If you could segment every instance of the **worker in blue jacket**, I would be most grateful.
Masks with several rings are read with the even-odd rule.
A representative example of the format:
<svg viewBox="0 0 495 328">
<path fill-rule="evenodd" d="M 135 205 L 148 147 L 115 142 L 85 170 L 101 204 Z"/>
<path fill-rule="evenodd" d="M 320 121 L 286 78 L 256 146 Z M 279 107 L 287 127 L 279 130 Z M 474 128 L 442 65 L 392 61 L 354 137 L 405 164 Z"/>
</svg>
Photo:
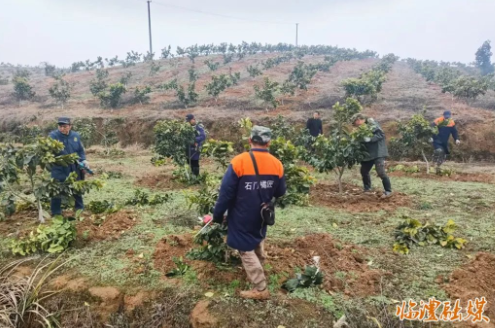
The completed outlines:
<svg viewBox="0 0 495 328">
<path fill-rule="evenodd" d="M 191 169 L 192 173 L 196 176 L 199 176 L 200 171 L 200 167 L 199 163 L 201 151 L 202 146 L 205 141 L 206 137 L 205 131 L 202 125 L 197 123 L 193 114 L 188 114 L 186 117 L 186 122 L 190 123 L 194 127 L 195 131 L 195 136 L 193 140 L 190 145 L 187 145 L 187 154 Z"/>
<path fill-rule="evenodd" d="M 64 144 L 64 149 L 59 155 L 68 155 L 76 153 L 79 157 L 78 161 L 83 163 L 88 169 L 89 166 L 86 160 L 86 156 L 84 147 L 81 141 L 81 137 L 78 133 L 71 130 L 72 126 L 70 118 L 66 117 L 60 117 L 57 122 L 58 124 L 58 130 L 52 131 L 49 135 L 49 137 Z M 84 173 L 79 169 L 77 162 L 66 166 L 60 166 L 56 165 L 51 168 L 51 178 L 63 183 L 72 172 L 76 172 L 78 175 L 78 180 L 84 180 Z M 53 216 L 62 214 L 61 205 L 62 201 L 60 197 L 55 197 L 51 199 L 51 212 Z M 82 195 L 74 195 L 76 211 L 85 209 L 84 207 Z"/>
<path fill-rule="evenodd" d="M 456 145 L 460 145 L 459 135 L 456 126 L 456 124 L 452 118 L 452 112 L 447 110 L 442 114 L 444 115 L 434 120 L 432 126 L 438 127 L 438 134 L 433 136 L 432 141 L 434 149 L 434 161 L 436 164 L 436 173 L 439 174 L 441 173 L 441 165 L 446 161 L 446 156 L 450 154 L 449 145 L 449 140 L 451 135 L 455 141 Z"/>
<path fill-rule="evenodd" d="M 270 202 L 274 198 L 282 197 L 286 191 L 286 185 L 283 166 L 281 162 L 268 152 L 271 136 L 271 130 L 265 127 L 257 126 L 252 128 L 250 141 L 251 150 L 258 168 L 259 178 L 257 176 L 253 161 L 250 153 L 246 152 L 235 157 L 231 162 L 223 178 L 218 199 L 213 212 L 213 221 L 221 224 L 224 219 L 224 214 L 228 210 L 226 222 L 228 226 L 227 244 L 234 249 L 238 250 L 247 276 L 253 287 L 250 291 L 241 291 L 241 297 L 251 299 L 264 300 L 270 297 L 263 268 L 263 263 L 265 258 L 264 245 L 267 229 L 260 212 L 262 204 Z"/>
</svg>

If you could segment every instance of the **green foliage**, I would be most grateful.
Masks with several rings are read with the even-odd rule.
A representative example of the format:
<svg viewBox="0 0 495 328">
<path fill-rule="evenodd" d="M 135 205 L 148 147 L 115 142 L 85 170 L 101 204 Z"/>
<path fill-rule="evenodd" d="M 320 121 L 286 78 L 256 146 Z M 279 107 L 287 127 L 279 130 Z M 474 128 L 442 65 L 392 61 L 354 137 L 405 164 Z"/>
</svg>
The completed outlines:
<svg viewBox="0 0 495 328">
<path fill-rule="evenodd" d="M 150 67 L 150 71 L 149 75 L 152 76 L 156 75 L 159 71 L 161 69 L 161 65 L 160 65 L 155 61 L 151 61 Z"/>
<path fill-rule="evenodd" d="M 294 68 L 289 77 L 288 81 L 294 83 L 299 89 L 306 90 L 308 89 L 308 86 L 311 82 L 311 80 L 317 72 L 317 69 L 304 64 L 304 62 L 300 61 Z"/>
<path fill-rule="evenodd" d="M 210 178 L 206 178 L 206 181 L 202 185 L 201 189 L 194 193 L 189 194 L 186 196 L 188 204 L 190 209 L 194 206 L 197 210 L 198 214 L 202 216 L 206 214 L 210 213 L 216 202 L 218 197 L 219 189 L 218 181 Z"/>
<path fill-rule="evenodd" d="M 105 58 L 105 62 L 106 61 L 108 66 L 112 67 L 119 63 L 118 56 L 115 56 L 115 57 L 108 59 L 109 58 Z"/>
<path fill-rule="evenodd" d="M 334 112 L 334 117 L 337 123 L 336 127 L 328 137 L 321 135 L 317 137 L 313 145 L 314 151 L 308 155 L 308 163 L 321 172 L 327 172 L 335 170 L 337 174 L 339 186 L 339 191 L 342 192 L 342 177 L 346 168 L 350 169 L 362 160 L 366 155 L 366 150 L 362 143 L 364 138 L 372 136 L 371 128 L 367 123 L 352 131 L 348 131 L 345 126 L 352 116 L 360 111 L 362 107 L 357 100 L 348 97 L 344 106 L 337 103 L 333 106 Z"/>
<path fill-rule="evenodd" d="M 98 201 L 92 201 L 85 207 L 94 214 L 111 214 L 116 212 L 120 210 L 119 206 L 118 206 L 112 202 L 110 202 L 106 200 L 101 201 L 97 200 Z"/>
<path fill-rule="evenodd" d="M 210 60 L 205 60 L 204 62 L 208 67 L 210 70 L 211 71 L 216 71 L 219 67 L 220 63 L 218 62 L 214 62 Z"/>
<path fill-rule="evenodd" d="M 132 100 L 133 103 L 138 103 L 142 105 L 149 102 L 150 98 L 148 95 L 148 94 L 152 92 L 151 87 L 147 86 L 141 89 L 138 87 L 135 88 Z"/>
<path fill-rule="evenodd" d="M 56 78 L 56 83 L 50 87 L 49 92 L 50 96 L 56 100 L 57 102 L 61 104 L 63 109 L 70 98 L 73 87 L 73 85 L 64 80 L 61 76 Z"/>
<path fill-rule="evenodd" d="M 132 66 L 133 66 L 141 61 L 141 56 L 143 55 L 139 53 L 134 51 L 130 51 L 132 52 L 127 52 L 127 56 L 125 61 L 121 61 L 122 66 L 125 68 Z"/>
<path fill-rule="evenodd" d="M 90 90 L 92 94 L 94 97 L 98 97 L 100 93 L 104 92 L 107 89 L 108 85 L 107 81 L 109 73 L 108 70 L 101 69 L 97 69 L 96 71 L 96 75 L 95 79 L 91 80 L 90 83 Z"/>
<path fill-rule="evenodd" d="M 121 100 L 122 95 L 127 92 L 126 88 L 122 83 L 110 84 L 107 89 L 103 91 L 98 94 L 98 98 L 100 99 L 100 105 L 105 108 L 117 108 Z"/>
<path fill-rule="evenodd" d="M 277 108 L 278 104 L 278 100 L 276 100 L 275 95 L 279 90 L 279 83 L 274 81 L 270 81 L 270 80 L 267 76 L 264 80 L 264 85 L 261 87 L 257 85 L 254 86 L 255 93 L 256 97 L 262 100 L 267 103 L 272 104 L 273 108 Z"/>
<path fill-rule="evenodd" d="M 430 139 L 434 137 L 438 132 L 438 128 L 431 126 L 429 121 L 425 119 L 423 113 L 419 113 L 414 115 L 410 120 L 405 123 L 401 123 L 398 129 L 401 137 L 398 141 L 402 146 L 406 148 L 410 151 L 421 153 L 423 157 L 427 164 L 429 163 L 424 152 L 431 147 Z"/>
<path fill-rule="evenodd" d="M 442 87 L 442 92 L 447 93 L 451 93 L 454 97 L 458 98 L 471 99 L 476 99 L 478 96 L 483 95 L 487 92 L 488 88 L 488 84 L 486 80 L 482 79 L 478 79 L 471 77 L 462 76 L 448 84 Z"/>
<path fill-rule="evenodd" d="M 247 67 L 247 71 L 250 77 L 255 77 L 263 74 L 261 70 L 256 66 L 251 65 Z"/>
<path fill-rule="evenodd" d="M 224 240 L 227 234 L 227 227 L 216 223 L 212 223 L 194 238 L 194 243 L 201 246 L 199 248 L 193 249 L 187 253 L 186 257 L 195 260 L 201 260 L 210 261 L 216 263 L 221 263 L 225 262 L 225 255 L 227 250 L 227 246 Z"/>
<path fill-rule="evenodd" d="M 495 69 L 491 62 L 491 57 L 493 54 L 491 50 L 490 40 L 486 40 L 483 44 L 477 51 L 475 55 L 476 57 L 476 62 L 475 60 L 476 65 L 480 70 L 482 74 L 483 75 L 487 75 L 493 73 Z"/>
<path fill-rule="evenodd" d="M 77 154 L 55 156 L 65 148 L 62 143 L 50 138 L 39 138 L 36 143 L 17 148 L 12 145 L 1 145 L 0 152 L 2 155 L 2 159 L 0 163 L 0 192 L 5 192 L 30 203 L 37 207 L 40 221 L 43 222 L 43 209 L 41 204 L 48 201 L 53 197 L 59 197 L 66 201 L 72 199 L 75 194 L 83 195 L 93 188 L 99 189 L 103 186 L 102 182 L 98 180 L 77 181 L 77 175 L 74 171 L 64 182 L 59 182 L 47 177 L 48 171 L 55 165 L 67 166 L 75 162 L 78 158 Z M 29 188 L 27 194 L 17 192 L 14 186 L 19 185 L 22 179 L 27 180 Z"/>
<path fill-rule="evenodd" d="M 373 69 L 363 74 L 358 78 L 350 78 L 343 81 L 342 84 L 346 93 L 346 97 L 355 97 L 359 98 L 365 96 L 369 96 L 373 100 L 377 100 L 377 94 L 381 92 L 382 88 L 382 84 L 386 81 L 386 74 L 389 72 L 393 65 L 398 59 L 394 54 L 390 54 L 383 57 L 378 64 L 373 67 Z"/>
<path fill-rule="evenodd" d="M 287 122 L 283 116 L 279 114 L 273 123 L 271 123 L 270 128 L 272 132 L 272 139 L 275 139 L 279 137 L 282 137 L 289 140 L 292 140 L 295 135 L 295 130 L 293 126 Z"/>
<path fill-rule="evenodd" d="M 177 166 L 183 166 L 187 164 L 189 160 L 186 152 L 187 146 L 194 142 L 195 134 L 195 130 L 189 123 L 176 120 L 164 120 L 157 123 L 154 128 L 155 138 L 156 141 L 154 151 L 163 158 L 171 158 Z"/>
<path fill-rule="evenodd" d="M 394 252 L 404 254 L 408 254 L 411 247 L 415 245 L 419 246 L 434 245 L 440 245 L 441 247 L 450 248 L 462 249 L 467 242 L 465 239 L 457 238 L 452 235 L 458 228 L 453 220 L 449 220 L 444 226 L 436 225 L 432 225 L 427 222 L 423 224 L 416 219 L 406 218 L 406 220 L 397 227 L 394 233 L 395 242 L 393 248 Z"/>
<path fill-rule="evenodd" d="M 298 288 L 308 288 L 312 286 L 321 285 L 323 281 L 324 276 L 322 270 L 321 272 L 317 266 L 306 266 L 304 272 L 305 273 L 296 273 L 296 278 L 290 279 L 285 282 L 282 287 L 289 292 L 294 292 Z"/>
<path fill-rule="evenodd" d="M 136 189 L 133 196 L 125 201 L 125 205 L 138 206 L 145 206 L 149 205 L 152 206 L 162 204 L 166 202 L 170 199 L 170 195 L 168 194 L 161 195 L 159 194 L 152 195 L 140 189 Z"/>
<path fill-rule="evenodd" d="M 241 78 L 241 73 L 239 72 L 235 72 L 234 74 L 230 73 L 229 74 L 230 83 L 233 85 L 238 85 L 238 82 Z"/>
<path fill-rule="evenodd" d="M 168 83 L 161 86 L 162 89 L 167 90 L 175 90 L 175 95 L 180 103 L 181 103 L 186 107 L 196 102 L 197 102 L 199 96 L 195 89 L 195 82 L 189 83 L 187 90 L 187 94 L 183 86 L 178 84 L 177 79 L 174 79 Z"/>
<path fill-rule="evenodd" d="M 14 77 L 12 81 L 14 85 L 14 91 L 12 94 L 19 102 L 23 100 L 31 100 L 35 97 L 36 93 L 32 90 L 34 88 L 30 85 L 28 77 L 22 77 L 16 76 L 18 77 Z"/>
<path fill-rule="evenodd" d="M 189 80 L 191 83 L 197 81 L 198 77 L 198 75 L 196 71 L 195 72 L 195 68 L 193 65 L 188 71 L 189 76 Z"/>
<path fill-rule="evenodd" d="M 166 274 L 167 277 L 171 277 L 182 276 L 186 274 L 189 270 L 190 266 L 183 262 L 183 258 L 181 257 L 173 257 L 172 259 L 176 267 Z"/>
<path fill-rule="evenodd" d="M 290 204 L 294 204 L 304 206 L 309 204 L 309 195 L 310 187 L 316 183 L 316 179 L 311 176 L 309 170 L 305 167 L 296 165 L 296 161 L 299 157 L 299 152 L 296 146 L 293 145 L 291 141 L 288 141 L 282 136 L 272 140 L 270 144 L 270 153 L 281 161 L 284 167 L 284 172 L 287 188 L 286 194 L 276 201 L 278 206 L 284 207 Z"/>
<path fill-rule="evenodd" d="M 234 54 L 225 54 L 223 55 L 224 63 L 223 61 L 224 65 L 225 65 L 231 62 L 232 61 L 234 56 L 232 55 Z"/>
<path fill-rule="evenodd" d="M 201 151 L 204 156 L 212 158 L 217 162 L 223 167 L 226 168 L 229 162 L 229 158 L 233 152 L 233 143 L 231 142 L 221 141 L 213 139 L 209 139 L 203 146 Z"/>
<path fill-rule="evenodd" d="M 223 74 L 219 76 L 212 75 L 212 82 L 209 83 L 205 85 L 205 88 L 210 96 L 214 96 L 216 100 L 218 98 L 219 94 L 232 85 L 231 81 L 229 80 L 225 74 Z"/>
<path fill-rule="evenodd" d="M 36 253 L 41 253 L 45 252 L 52 253 L 60 253 L 67 249 L 73 242 L 76 238 L 76 234 L 77 232 L 75 226 L 67 219 L 61 216 L 56 216 L 51 219 L 50 225 L 41 225 L 37 228 L 29 233 L 29 235 L 18 239 L 11 240 L 9 248 L 14 255 L 18 255 L 25 256 Z"/>
<path fill-rule="evenodd" d="M 167 47 L 162 49 L 161 52 L 161 58 L 166 59 L 171 58 L 175 57 L 174 56 L 171 51 L 171 47 L 170 45 Z"/>
<path fill-rule="evenodd" d="M 295 90 L 297 87 L 298 86 L 294 83 L 287 80 L 286 79 L 280 88 L 280 92 L 283 94 L 294 96 L 295 94 Z"/>
<path fill-rule="evenodd" d="M 120 83 L 126 86 L 129 82 L 133 75 L 132 72 L 127 72 L 120 78 L 119 83 Z"/>
</svg>

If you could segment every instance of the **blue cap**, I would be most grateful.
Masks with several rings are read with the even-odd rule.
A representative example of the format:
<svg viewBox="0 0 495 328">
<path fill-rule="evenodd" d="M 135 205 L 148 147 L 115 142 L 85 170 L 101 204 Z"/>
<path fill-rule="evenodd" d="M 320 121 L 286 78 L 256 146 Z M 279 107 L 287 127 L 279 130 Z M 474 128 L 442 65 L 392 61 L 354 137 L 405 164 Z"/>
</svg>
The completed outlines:
<svg viewBox="0 0 495 328">
<path fill-rule="evenodd" d="M 62 125 L 70 125 L 71 123 L 71 119 L 67 117 L 59 117 L 57 121 L 57 124 Z"/>
<path fill-rule="evenodd" d="M 451 111 L 447 110 L 446 112 L 445 110 L 443 114 L 444 118 L 448 119 L 452 117 L 452 115 Z"/>
</svg>

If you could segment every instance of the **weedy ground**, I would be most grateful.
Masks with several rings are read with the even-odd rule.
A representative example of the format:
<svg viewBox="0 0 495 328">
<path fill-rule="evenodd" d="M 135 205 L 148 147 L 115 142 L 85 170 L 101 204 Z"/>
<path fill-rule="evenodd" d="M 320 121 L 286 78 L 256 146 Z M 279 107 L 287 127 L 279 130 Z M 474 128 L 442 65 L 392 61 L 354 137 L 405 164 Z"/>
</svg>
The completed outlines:
<svg viewBox="0 0 495 328">
<path fill-rule="evenodd" d="M 69 297 L 75 309 L 80 309 L 81 314 L 92 318 L 84 327 L 100 327 L 106 322 L 115 327 L 139 327 L 153 318 L 172 327 L 188 327 L 192 308 L 201 298 L 208 301 L 207 308 L 215 323 L 212 327 L 258 327 L 265 323 L 264 327 L 329 327 L 332 320 L 338 320 L 345 312 L 352 327 L 378 327 L 372 317 L 380 322 L 382 327 L 407 327 L 416 325 L 394 321 L 395 305 L 400 301 L 409 299 L 424 300 L 432 296 L 446 301 L 449 297 L 445 287 L 452 272 L 471 261 L 478 252 L 495 253 L 495 184 L 455 180 L 448 178 L 437 179 L 429 176 L 392 176 L 393 189 L 408 201 L 385 209 L 368 211 L 366 202 L 353 204 L 351 209 L 314 204 L 307 207 L 291 206 L 277 211 L 277 225 L 269 229 L 267 245 L 275 245 L 280 253 L 285 249 L 296 253 L 299 238 L 313 234 L 330 234 L 334 250 L 346 250 L 360 258 L 359 262 L 368 269 L 380 272 L 380 278 L 374 292 L 363 294 L 353 288 L 357 279 L 365 279 L 358 271 L 343 269 L 338 256 L 322 253 L 329 263 L 322 263 L 331 273 L 325 277 L 340 287 L 333 290 L 316 288 L 302 289 L 288 295 L 281 291 L 281 283 L 302 268 L 289 262 L 284 270 L 273 267 L 269 258 L 265 268 L 268 275 L 269 288 L 273 295 L 271 304 L 243 301 L 238 296 L 239 289 L 247 286 L 244 275 L 235 276 L 231 281 L 220 283 L 214 279 L 204 284 L 205 275 L 192 267 L 183 277 L 165 278 L 163 271 L 155 267 L 154 254 L 158 243 L 165 237 L 173 235 L 184 236 L 193 234 L 199 222 L 194 208 L 188 208 L 185 194 L 196 191 L 197 187 L 182 186 L 172 179 L 172 166 L 157 167 L 151 165 L 149 151 L 128 152 L 122 158 L 107 158 L 92 154 L 91 161 L 97 172 L 105 172 L 111 176 L 102 190 L 88 195 L 84 201 L 106 200 L 122 203 L 139 188 L 152 193 L 169 193 L 171 199 L 163 205 L 123 208 L 134 223 L 120 231 L 118 227 L 108 232 L 110 237 L 96 240 L 83 231 L 76 245 L 64 254 L 63 258 L 72 260 L 58 273 L 70 281 L 84 280 L 82 288 L 68 288 Z M 396 255 L 392 251 L 394 229 L 407 217 L 443 224 L 452 218 L 459 227 L 455 235 L 469 240 L 464 250 L 445 249 L 438 246 L 414 247 L 408 255 Z M 102 297 L 88 296 L 88 288 L 95 287 L 116 287 L 122 294 L 120 307 L 106 307 L 111 302 Z M 359 171 L 353 170 L 345 173 L 344 180 L 349 188 L 360 189 Z M 8 237 L 0 239 L 0 262 L 5 263 L 14 259 L 7 253 Z M 319 184 L 333 185 L 336 181 L 334 174 L 315 174 Z M 468 176 L 479 171 L 471 165 L 456 165 L 455 170 Z M 202 169 L 221 176 L 223 170 L 205 159 Z M 128 298 L 145 295 L 130 311 Z M 374 175 L 373 182 L 378 194 L 381 186 L 379 179 Z M 495 167 L 482 169 L 487 176 L 495 174 Z M 148 178 L 151 176 L 163 177 L 164 183 Z M 169 304 L 165 302 L 164 294 L 176 302 Z M 90 221 L 91 213 L 84 213 L 84 217 Z M 17 224 L 8 220 L 0 224 Z M 203 296 L 208 292 L 214 293 L 212 297 Z M 240 310 L 250 315 L 239 316 Z M 310 315 L 314 320 L 303 320 Z M 227 321 L 224 312 L 230 313 Z M 118 171 L 118 178 L 112 177 Z M 241 270 L 237 267 L 229 270 Z"/>
</svg>

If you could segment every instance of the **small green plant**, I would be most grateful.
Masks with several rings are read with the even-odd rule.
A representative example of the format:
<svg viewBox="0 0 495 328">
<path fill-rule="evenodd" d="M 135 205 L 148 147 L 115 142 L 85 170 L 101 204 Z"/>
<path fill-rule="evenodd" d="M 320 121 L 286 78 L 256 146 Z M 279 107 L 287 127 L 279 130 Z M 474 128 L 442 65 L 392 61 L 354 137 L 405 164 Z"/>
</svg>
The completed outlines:
<svg viewBox="0 0 495 328">
<path fill-rule="evenodd" d="M 49 89 L 49 93 L 51 97 L 55 99 L 57 102 L 61 104 L 62 109 L 65 109 L 64 108 L 71 96 L 72 88 L 73 90 L 73 85 L 66 81 L 61 77 L 55 77 L 56 81 L 56 83 Z"/>
<path fill-rule="evenodd" d="M 263 74 L 261 70 L 256 66 L 253 66 L 251 65 L 247 67 L 247 71 L 250 77 L 255 77 Z"/>
<path fill-rule="evenodd" d="M 92 201 L 85 207 L 94 214 L 109 214 L 117 212 L 120 208 L 112 202 L 106 201 L 108 200 L 105 200 L 101 201 Z"/>
<path fill-rule="evenodd" d="M 189 271 L 190 267 L 190 266 L 183 262 L 183 258 L 181 257 L 173 257 L 172 259 L 176 267 L 166 274 L 167 277 L 183 276 Z"/>
<path fill-rule="evenodd" d="M 97 94 L 100 101 L 100 105 L 104 108 L 117 108 L 120 103 L 122 95 L 127 92 L 126 88 L 123 84 L 119 83 L 108 85 L 108 89 L 107 89 Z"/>
<path fill-rule="evenodd" d="M 194 243 L 201 246 L 199 248 L 193 249 L 187 254 L 187 257 L 194 260 L 202 260 L 214 262 L 219 264 L 225 262 L 225 257 L 227 246 L 224 240 L 227 234 L 227 227 L 213 222 L 210 226 L 205 229 L 194 238 Z"/>
<path fill-rule="evenodd" d="M 136 87 L 133 94 L 132 102 L 136 104 L 138 103 L 142 105 L 148 103 L 150 99 L 150 98 L 148 94 L 152 92 L 151 87 L 147 86 L 142 88 Z"/>
<path fill-rule="evenodd" d="M 76 228 L 69 220 L 60 215 L 52 218 L 49 225 L 42 224 L 37 228 L 28 234 L 30 235 L 11 240 L 9 247 L 11 251 L 14 255 L 18 255 L 25 256 L 36 253 L 42 253 L 46 252 L 51 253 L 60 253 L 69 247 L 76 238 Z"/>
<path fill-rule="evenodd" d="M 203 146 L 201 151 L 204 156 L 212 158 L 222 166 L 222 167 L 226 168 L 228 165 L 230 156 L 233 152 L 233 143 L 231 142 L 215 140 L 216 139 L 209 139 Z"/>
<path fill-rule="evenodd" d="M 208 67 L 210 70 L 211 71 L 216 71 L 219 67 L 220 63 L 218 62 L 214 62 L 210 60 L 205 60 L 204 62 Z"/>
<path fill-rule="evenodd" d="M 224 91 L 224 90 L 232 85 L 231 81 L 229 81 L 229 80 L 225 74 L 224 74 L 217 76 L 213 75 L 212 78 L 212 82 L 209 83 L 205 85 L 205 88 L 209 95 L 214 97 L 216 101 L 217 100 L 220 93 Z"/>
<path fill-rule="evenodd" d="M 14 90 L 12 94 L 16 99 L 16 100 L 20 102 L 24 100 L 31 100 L 34 98 L 36 94 L 33 90 L 33 86 L 29 83 L 29 79 L 27 77 L 23 77 L 17 76 L 12 81 L 14 85 Z"/>
<path fill-rule="evenodd" d="M 211 209 L 215 204 L 217 200 L 218 196 L 219 189 L 217 184 L 213 181 L 211 179 L 207 179 L 206 182 L 202 185 L 201 189 L 196 192 L 192 194 L 188 194 L 186 197 L 190 208 L 195 206 L 199 215 L 204 215 L 210 213 Z"/>
<path fill-rule="evenodd" d="M 255 93 L 256 97 L 262 100 L 266 103 L 270 104 L 274 107 L 272 108 L 277 108 L 279 103 L 275 96 L 279 91 L 279 83 L 274 81 L 270 81 L 270 80 L 267 76 L 264 80 L 264 84 L 261 87 L 257 85 L 254 86 Z"/>
<path fill-rule="evenodd" d="M 393 248 L 394 252 L 404 254 L 409 254 L 410 248 L 415 245 L 419 246 L 434 245 L 439 244 L 441 247 L 450 248 L 462 249 L 468 241 L 462 238 L 457 238 L 452 235 L 458 228 L 453 220 L 449 220 L 446 225 L 442 226 L 438 225 L 433 225 L 427 222 L 422 224 L 419 220 L 408 218 L 397 227 L 394 233 L 395 242 Z"/>
<path fill-rule="evenodd" d="M 233 85 L 238 85 L 239 80 L 241 79 L 241 73 L 239 72 L 235 72 L 234 74 L 230 73 L 229 74 L 230 83 Z"/>
<path fill-rule="evenodd" d="M 136 189 L 133 196 L 125 201 L 125 205 L 140 206 L 144 206 L 148 205 L 152 206 L 165 203 L 169 200 L 170 196 L 169 194 L 159 195 L 160 194 L 151 195 L 151 196 L 146 192 L 140 189 Z"/>
<path fill-rule="evenodd" d="M 304 273 L 297 273 L 296 278 L 290 279 L 285 282 L 282 287 L 288 291 L 291 292 L 295 291 L 298 288 L 309 288 L 309 287 L 322 284 L 324 276 L 322 272 L 317 265 L 305 266 Z"/>
</svg>

